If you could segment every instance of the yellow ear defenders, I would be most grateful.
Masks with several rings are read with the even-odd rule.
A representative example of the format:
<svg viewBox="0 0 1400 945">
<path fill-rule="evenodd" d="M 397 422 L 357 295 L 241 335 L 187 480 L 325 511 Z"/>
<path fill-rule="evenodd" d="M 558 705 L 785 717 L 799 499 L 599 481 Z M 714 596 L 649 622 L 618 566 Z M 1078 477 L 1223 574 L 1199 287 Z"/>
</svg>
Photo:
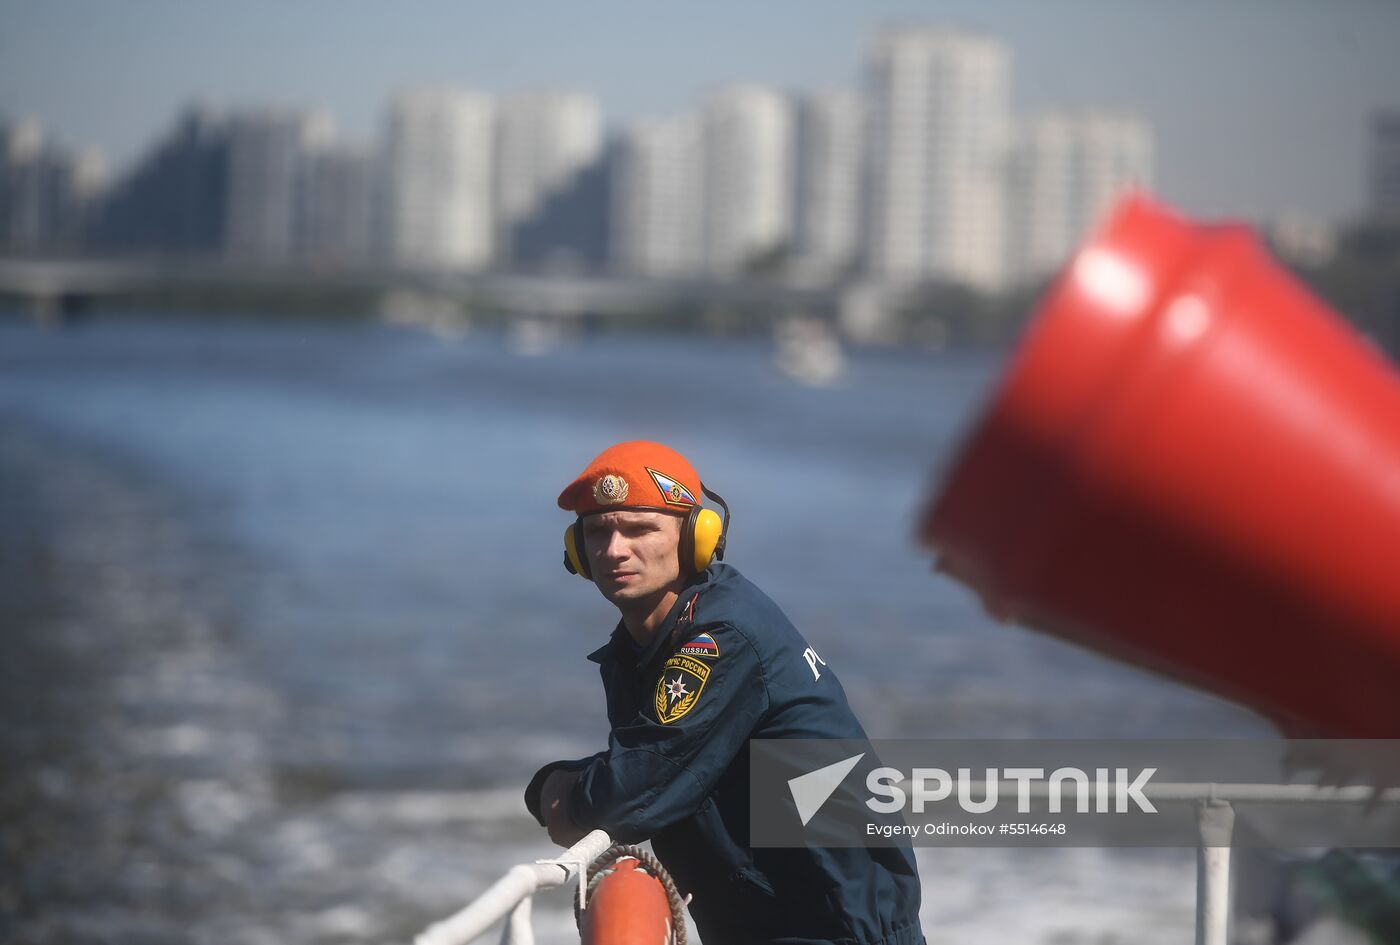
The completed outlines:
<svg viewBox="0 0 1400 945">
<path fill-rule="evenodd" d="M 715 512 L 697 505 L 689 508 L 681 530 L 679 555 L 683 568 L 688 565 L 692 573 L 700 573 L 708 567 L 712 560 L 722 560 L 726 546 L 729 511 L 727 504 L 722 497 L 706 488 L 701 484 L 702 492 L 721 506 L 724 512 L 723 519 Z M 564 536 L 564 566 L 568 572 L 592 581 L 585 545 L 581 517 L 567 527 Z M 665 509 L 649 507 L 641 510 L 670 511 Z"/>
</svg>

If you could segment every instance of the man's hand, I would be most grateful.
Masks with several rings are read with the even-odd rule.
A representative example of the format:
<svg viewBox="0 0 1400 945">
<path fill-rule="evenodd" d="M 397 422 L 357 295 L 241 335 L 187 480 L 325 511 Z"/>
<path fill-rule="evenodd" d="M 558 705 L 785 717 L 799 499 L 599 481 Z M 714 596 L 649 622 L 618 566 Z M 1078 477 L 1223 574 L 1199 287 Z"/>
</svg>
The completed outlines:
<svg viewBox="0 0 1400 945">
<path fill-rule="evenodd" d="M 571 847 L 587 834 L 574 824 L 569 809 L 569 793 L 578 776 L 577 772 L 559 769 L 550 773 L 541 789 L 541 805 L 550 839 L 560 846 Z"/>
</svg>

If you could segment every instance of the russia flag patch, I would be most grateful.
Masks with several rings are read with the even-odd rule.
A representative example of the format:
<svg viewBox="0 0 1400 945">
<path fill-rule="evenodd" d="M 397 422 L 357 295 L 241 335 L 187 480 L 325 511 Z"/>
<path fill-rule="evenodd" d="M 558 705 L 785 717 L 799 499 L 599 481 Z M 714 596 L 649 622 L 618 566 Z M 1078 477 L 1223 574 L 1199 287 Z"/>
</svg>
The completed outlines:
<svg viewBox="0 0 1400 945">
<path fill-rule="evenodd" d="M 707 632 L 698 635 L 680 647 L 679 652 L 686 655 L 708 658 L 717 658 L 720 654 L 719 648 L 712 635 Z"/>
<path fill-rule="evenodd" d="M 677 481 L 654 469 L 647 467 L 647 472 L 651 475 L 667 504 L 685 506 L 691 506 L 698 505 L 697 501 L 686 487 Z"/>
</svg>

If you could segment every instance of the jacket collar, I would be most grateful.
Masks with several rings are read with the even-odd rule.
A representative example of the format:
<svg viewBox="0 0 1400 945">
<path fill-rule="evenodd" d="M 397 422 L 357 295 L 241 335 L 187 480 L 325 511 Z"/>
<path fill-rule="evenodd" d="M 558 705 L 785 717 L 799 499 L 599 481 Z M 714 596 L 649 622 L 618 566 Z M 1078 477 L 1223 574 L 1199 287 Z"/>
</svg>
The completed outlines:
<svg viewBox="0 0 1400 945">
<path fill-rule="evenodd" d="M 676 631 L 691 624 L 691 607 L 696 597 L 709 583 L 711 575 L 708 570 L 694 582 L 681 591 L 676 601 L 644 650 L 636 654 L 631 637 L 622 621 L 618 622 L 607 643 L 587 656 L 588 660 L 601 665 L 609 661 L 625 666 L 633 665 L 639 669 L 646 669 L 675 644 Z"/>
</svg>

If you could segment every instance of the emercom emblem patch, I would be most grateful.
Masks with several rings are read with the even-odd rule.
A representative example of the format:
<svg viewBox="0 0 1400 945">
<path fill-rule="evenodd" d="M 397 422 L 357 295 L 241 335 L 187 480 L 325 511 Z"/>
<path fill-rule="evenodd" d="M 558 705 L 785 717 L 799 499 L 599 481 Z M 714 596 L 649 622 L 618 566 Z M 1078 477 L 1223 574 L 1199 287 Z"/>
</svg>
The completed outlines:
<svg viewBox="0 0 1400 945">
<path fill-rule="evenodd" d="M 697 703 L 711 670 L 710 666 L 694 658 L 677 654 L 667 659 L 658 680 L 655 696 L 655 708 L 658 721 L 663 724 L 675 722 L 688 713 Z"/>
</svg>

